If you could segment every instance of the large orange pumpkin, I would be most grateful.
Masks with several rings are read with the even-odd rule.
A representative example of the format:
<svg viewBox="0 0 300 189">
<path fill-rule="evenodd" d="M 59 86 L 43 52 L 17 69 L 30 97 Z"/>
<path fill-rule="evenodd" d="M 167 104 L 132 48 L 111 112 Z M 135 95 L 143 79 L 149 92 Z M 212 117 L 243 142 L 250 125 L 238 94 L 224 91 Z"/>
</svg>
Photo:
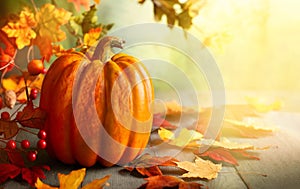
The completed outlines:
<svg viewBox="0 0 300 189">
<path fill-rule="evenodd" d="M 114 55 L 107 62 L 105 58 L 108 54 L 106 48 L 114 45 L 119 46 L 120 40 L 110 37 L 105 37 L 98 45 L 95 49 L 94 54 L 88 57 L 80 53 L 71 53 L 61 56 L 54 61 L 47 73 L 44 79 L 41 93 L 40 106 L 47 114 L 45 125 L 45 129 L 47 133 L 47 148 L 50 155 L 67 164 L 72 164 L 76 163 L 88 167 L 93 165 L 97 162 L 105 166 L 111 166 L 115 164 L 124 164 L 131 161 L 140 154 L 147 145 L 151 130 L 152 122 L 152 116 L 149 107 L 154 97 L 153 89 L 151 80 L 145 67 L 136 58 L 122 53 Z M 105 59 L 106 63 L 102 63 Z"/>
</svg>

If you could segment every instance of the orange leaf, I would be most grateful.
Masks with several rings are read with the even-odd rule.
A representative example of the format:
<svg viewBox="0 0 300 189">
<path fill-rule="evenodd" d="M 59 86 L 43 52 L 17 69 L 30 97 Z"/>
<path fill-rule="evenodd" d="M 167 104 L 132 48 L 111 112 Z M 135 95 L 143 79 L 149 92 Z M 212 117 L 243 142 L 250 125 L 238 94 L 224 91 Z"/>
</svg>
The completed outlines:
<svg viewBox="0 0 300 189">
<path fill-rule="evenodd" d="M 209 157 L 211 159 L 216 160 L 214 161 L 225 162 L 234 165 L 238 165 L 238 163 L 237 161 L 234 157 L 229 151 L 229 150 L 222 148 L 212 148 L 207 151 L 203 153 L 196 155 L 203 157 Z"/>
<path fill-rule="evenodd" d="M 89 30 L 89 32 L 84 35 L 84 40 L 83 38 L 84 44 L 84 45 L 88 46 L 92 46 L 95 45 L 95 44 L 100 37 L 102 29 L 103 28 L 97 27 L 99 28 L 93 28 Z"/>
<path fill-rule="evenodd" d="M 2 30 L 6 33 L 8 37 L 15 37 L 16 39 L 16 44 L 19 49 L 21 49 L 25 46 L 30 45 L 32 38 L 33 40 L 36 36 L 36 35 L 35 31 L 31 28 L 35 28 L 37 24 L 36 19 L 35 21 L 34 15 L 30 10 L 25 8 L 20 14 L 19 16 L 19 20 L 16 22 L 8 22 L 8 24 L 3 27 Z"/>
<path fill-rule="evenodd" d="M 38 36 L 33 40 L 33 44 L 37 45 L 40 51 L 40 55 L 45 58 L 45 59 L 48 63 L 52 55 L 52 43 L 50 38 L 48 37 L 44 37 Z"/>
<path fill-rule="evenodd" d="M 0 120 L 0 136 L 2 135 L 3 137 L 1 138 L 5 139 L 9 139 L 17 135 L 17 134 L 19 130 L 19 128 L 16 122 L 14 121 L 10 121 Z"/>
<path fill-rule="evenodd" d="M 152 156 L 149 154 L 144 154 L 144 155 L 137 159 L 136 159 L 130 163 L 126 166 L 124 168 L 130 171 L 133 171 L 135 168 L 141 175 L 145 176 L 149 176 L 162 175 L 162 173 L 158 166 L 176 166 L 176 163 L 174 162 L 178 162 L 178 160 L 172 157 L 168 156 L 160 157 L 156 157 Z"/>
<path fill-rule="evenodd" d="M 100 179 L 96 179 L 90 183 L 84 186 L 82 189 L 96 189 L 94 188 L 100 189 L 104 187 L 106 185 L 108 185 L 107 181 L 110 177 L 110 175 L 108 175 Z"/>
<path fill-rule="evenodd" d="M 8 38 L 7 34 L 4 31 L 0 30 L 0 45 L 2 42 L 5 47 L 3 50 L 5 54 L 6 54 L 12 57 L 14 56 L 16 49 L 15 39 L 13 38 Z"/>
<path fill-rule="evenodd" d="M 77 11 L 80 11 L 80 7 L 82 6 L 86 9 L 84 10 L 88 10 L 89 9 L 89 5 L 90 1 L 88 0 L 68 0 L 68 2 L 72 2 L 74 5 Z M 98 1 L 98 4 L 100 0 L 95 0 L 95 2 Z"/>
<path fill-rule="evenodd" d="M 170 188 L 187 189 L 185 188 L 194 189 L 201 189 L 202 184 L 197 183 L 193 182 L 186 182 L 181 179 L 178 178 L 173 176 L 151 176 L 153 177 L 146 178 L 147 182 L 139 187 L 138 189 L 157 189 Z"/>
</svg>

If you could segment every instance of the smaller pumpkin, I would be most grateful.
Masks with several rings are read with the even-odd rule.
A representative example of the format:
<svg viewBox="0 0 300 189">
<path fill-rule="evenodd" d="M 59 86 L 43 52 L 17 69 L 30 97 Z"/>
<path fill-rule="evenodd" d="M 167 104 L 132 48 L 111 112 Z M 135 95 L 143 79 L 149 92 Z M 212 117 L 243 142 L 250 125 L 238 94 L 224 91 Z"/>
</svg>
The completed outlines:
<svg viewBox="0 0 300 189">
<path fill-rule="evenodd" d="M 152 116 L 149 107 L 154 97 L 152 82 L 146 69 L 141 62 L 135 58 L 126 54 L 121 53 L 113 56 L 108 61 L 107 59 L 111 46 L 116 47 L 120 47 L 121 43 L 119 39 L 112 37 L 104 37 L 97 45 L 94 52 L 88 57 L 85 55 L 77 52 L 66 54 L 56 59 L 49 69 L 44 79 L 41 92 L 40 107 L 47 112 L 47 116 L 44 128 L 47 133 L 47 147 L 49 154 L 67 164 L 72 164 L 76 163 L 88 167 L 93 165 L 97 162 L 105 166 L 111 166 L 115 164 L 124 164 L 131 161 L 140 154 L 147 145 L 151 130 L 152 124 Z"/>
</svg>

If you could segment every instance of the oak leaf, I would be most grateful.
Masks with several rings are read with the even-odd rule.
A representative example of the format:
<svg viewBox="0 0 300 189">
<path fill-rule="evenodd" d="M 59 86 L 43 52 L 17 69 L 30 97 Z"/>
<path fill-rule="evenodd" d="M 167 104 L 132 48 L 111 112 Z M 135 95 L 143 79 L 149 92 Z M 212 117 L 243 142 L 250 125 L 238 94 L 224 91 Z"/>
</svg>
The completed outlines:
<svg viewBox="0 0 300 189">
<path fill-rule="evenodd" d="M 68 174 L 64 174 L 58 173 L 58 177 L 60 185 L 59 187 L 53 187 L 48 185 L 44 183 L 39 179 L 38 178 L 34 186 L 38 189 L 78 189 L 78 188 L 81 184 L 85 176 L 86 172 L 86 168 L 82 168 L 82 169 L 72 171 Z M 83 187 L 82 188 L 82 189 L 99 188 L 101 189 L 106 183 L 110 176 L 106 176 L 101 179 L 97 179 L 88 184 Z"/>
<path fill-rule="evenodd" d="M 144 179 L 147 180 L 147 183 L 141 185 L 138 189 L 160 189 L 167 188 L 186 189 L 201 189 L 201 188 L 203 185 L 199 183 L 193 182 L 186 182 L 183 180 L 173 176 L 167 176 L 164 175 L 160 176 L 154 176 L 146 178 Z"/>
<path fill-rule="evenodd" d="M 141 175 L 150 177 L 152 176 L 159 175 L 163 175 L 159 167 L 160 166 L 176 166 L 176 163 L 174 162 L 178 162 L 178 160 L 174 158 L 169 156 L 159 157 L 152 156 L 149 154 L 145 154 L 143 155 L 137 159 L 134 160 L 124 167 L 126 170 L 131 171 L 135 170 L 141 174 Z"/>
<path fill-rule="evenodd" d="M 2 29 L 7 35 L 8 37 L 12 37 L 16 38 L 16 44 L 19 49 L 23 49 L 22 48 L 31 44 L 31 40 L 35 38 L 36 36 L 36 32 L 32 29 L 37 26 L 37 23 L 34 17 L 34 15 L 29 9 L 25 8 L 19 15 L 19 20 L 16 22 L 11 21 L 6 24 Z"/>
<path fill-rule="evenodd" d="M 190 161 L 176 162 L 176 163 L 178 167 L 187 171 L 189 172 L 182 175 L 182 177 L 193 178 L 204 178 L 210 180 L 216 178 L 222 167 L 222 165 L 220 164 L 215 164 L 212 162 L 208 160 L 204 160 L 199 157 L 196 157 L 195 162 L 196 163 L 188 162 Z"/>
<path fill-rule="evenodd" d="M 61 26 L 67 23 L 71 16 L 71 13 L 62 8 L 57 8 L 53 5 L 48 3 L 42 6 L 40 10 L 36 13 L 35 17 L 38 24 L 37 27 L 37 31 L 38 35 L 42 38 L 48 38 L 53 42 L 58 42 L 63 40 L 67 37 L 66 36 L 65 32 L 60 29 Z"/>
</svg>

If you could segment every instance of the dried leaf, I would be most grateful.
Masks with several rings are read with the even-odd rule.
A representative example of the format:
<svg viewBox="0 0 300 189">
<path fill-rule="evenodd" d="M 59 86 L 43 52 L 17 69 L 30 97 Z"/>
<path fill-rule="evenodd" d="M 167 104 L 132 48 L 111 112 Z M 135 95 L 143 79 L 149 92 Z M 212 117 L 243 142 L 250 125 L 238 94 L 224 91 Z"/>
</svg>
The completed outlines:
<svg viewBox="0 0 300 189">
<path fill-rule="evenodd" d="M 194 130 L 189 130 L 185 128 L 182 128 L 180 131 L 178 136 L 176 138 L 174 133 L 166 129 L 162 128 L 161 127 L 158 131 L 158 133 L 161 139 L 165 141 L 168 140 L 168 143 L 179 147 L 187 147 L 194 141 L 195 141 L 199 140 L 203 138 L 203 135 L 200 133 Z"/>
<path fill-rule="evenodd" d="M 39 36 L 43 39 L 44 38 L 48 38 L 53 42 L 58 42 L 63 40 L 67 37 L 66 36 L 65 32 L 60 29 L 60 25 L 61 26 L 67 23 L 71 16 L 71 13 L 62 8 L 57 8 L 53 5 L 48 3 L 42 6 L 40 10 L 36 13 L 36 20 L 38 24 L 37 27 L 37 32 Z"/>
<path fill-rule="evenodd" d="M 17 134 L 19 130 L 19 128 L 16 122 L 14 121 L 10 121 L 0 120 L 0 136 L 2 135 L 3 137 L 0 138 L 7 139 L 9 139 L 17 135 Z"/>
<path fill-rule="evenodd" d="M 34 17 L 34 15 L 29 9 L 25 8 L 20 14 L 19 16 L 19 20 L 16 22 L 8 22 L 2 29 L 7 35 L 9 37 L 15 37 L 16 39 L 16 44 L 18 48 L 18 49 L 22 49 L 22 48 L 31 44 L 31 40 L 35 38 L 36 36 L 35 30 L 31 29 L 37 27 L 37 23 Z"/>
<path fill-rule="evenodd" d="M 58 177 L 60 185 L 59 187 L 53 187 L 48 185 L 44 183 L 40 180 L 38 179 L 35 184 L 35 187 L 38 189 L 78 189 L 78 188 L 81 184 L 85 176 L 86 172 L 86 168 L 82 168 L 82 169 L 72 171 L 68 174 L 64 174 L 58 173 Z M 97 179 L 86 185 L 81 189 L 98 188 L 100 188 L 101 189 L 106 183 L 110 176 L 106 176 L 101 179 Z"/>
<path fill-rule="evenodd" d="M 188 189 L 201 189 L 202 184 L 197 183 L 193 182 L 186 182 L 183 180 L 173 176 L 166 176 L 162 175 L 164 176 L 154 176 L 144 179 L 148 182 L 144 184 L 139 187 L 138 189 L 158 189 L 169 188 Z"/>
<path fill-rule="evenodd" d="M 203 157 L 208 157 L 213 160 L 220 162 L 225 162 L 234 165 L 238 165 L 238 163 L 234 156 L 232 155 L 228 149 L 220 148 L 210 148 L 210 149 L 206 151 L 203 153 L 197 153 L 198 156 Z"/>
<path fill-rule="evenodd" d="M 178 162 L 178 160 L 172 157 L 168 156 L 160 157 L 156 157 L 152 156 L 149 154 L 144 154 L 144 155 L 134 160 L 124 167 L 125 169 L 130 171 L 137 170 L 141 175 L 150 177 L 151 176 L 159 175 L 163 175 L 161 171 L 158 166 L 176 166 L 176 163 L 174 162 Z"/>
<path fill-rule="evenodd" d="M 172 129 L 170 130 L 177 129 L 177 126 L 173 125 L 168 121 L 166 119 L 162 118 L 162 115 L 158 113 L 159 114 L 154 114 L 153 119 L 153 129 L 159 128 Z"/>
<path fill-rule="evenodd" d="M 201 159 L 200 157 L 196 157 L 195 162 L 195 163 L 190 162 L 186 161 L 182 162 L 177 162 L 177 166 L 180 168 L 185 170 L 189 172 L 184 174 L 183 173 L 182 177 L 193 178 L 204 178 L 210 180 L 216 178 L 222 167 L 222 165 L 220 164 L 215 164 L 210 161 Z"/>
<path fill-rule="evenodd" d="M 73 3 L 77 11 L 80 11 L 80 7 L 83 6 L 85 10 L 88 10 L 90 2 L 89 0 L 69 0 L 67 1 Z M 96 0 L 99 1 L 101 0 Z"/>
<path fill-rule="evenodd" d="M 95 44 L 98 40 L 99 39 L 101 34 L 102 28 L 98 27 L 96 28 L 91 28 L 88 33 L 84 34 L 84 45 L 88 46 L 89 47 L 95 45 Z"/>
<path fill-rule="evenodd" d="M 267 127 L 264 125 L 258 125 L 258 123 L 253 121 L 255 120 L 253 119 L 249 119 L 249 118 L 242 121 L 238 121 L 229 119 L 225 119 L 224 121 L 225 123 L 222 129 L 222 133 L 223 135 L 232 136 L 241 136 L 245 137 L 254 138 L 271 135 L 276 130 L 273 128 Z"/>
<path fill-rule="evenodd" d="M 88 184 L 81 188 L 84 189 L 93 189 L 97 188 L 98 189 L 102 189 L 106 184 L 107 186 L 107 182 L 110 177 L 109 175 L 106 176 L 100 179 L 96 179 L 92 181 L 92 182 Z"/>
<path fill-rule="evenodd" d="M 46 117 L 46 113 L 39 108 L 40 107 L 34 108 L 33 105 L 32 101 L 29 101 L 22 111 L 18 112 L 16 118 L 16 119 L 21 125 L 25 127 L 36 128 L 40 129 L 44 126 L 44 122 Z"/>
</svg>

